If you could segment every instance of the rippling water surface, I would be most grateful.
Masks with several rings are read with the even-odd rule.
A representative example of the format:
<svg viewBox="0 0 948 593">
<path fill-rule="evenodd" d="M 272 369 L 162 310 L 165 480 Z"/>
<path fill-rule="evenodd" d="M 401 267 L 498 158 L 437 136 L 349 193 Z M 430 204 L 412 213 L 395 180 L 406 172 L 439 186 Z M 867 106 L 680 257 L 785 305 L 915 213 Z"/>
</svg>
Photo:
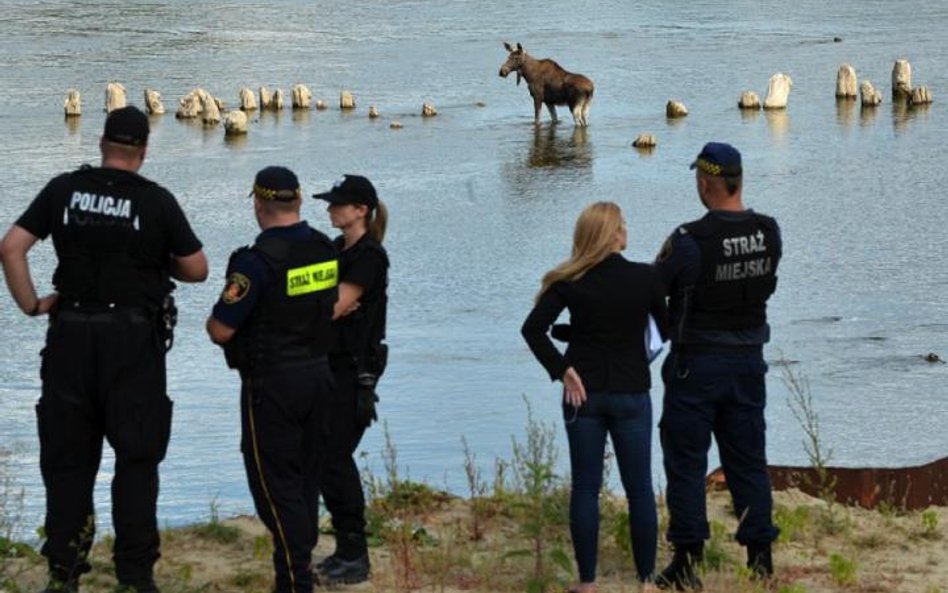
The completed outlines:
<svg viewBox="0 0 948 593">
<path fill-rule="evenodd" d="M 558 393 L 522 343 L 518 330 L 544 271 L 568 255 L 573 220 L 584 205 L 599 198 L 619 201 L 630 220 L 629 258 L 650 260 L 675 224 L 702 215 L 687 165 L 708 139 L 731 141 L 744 152 L 747 203 L 781 220 L 785 244 L 779 291 L 772 301 L 770 361 L 791 360 L 808 378 L 827 443 L 839 465 L 917 464 L 946 455 L 947 365 L 924 363 L 921 354 L 948 353 L 948 290 L 944 149 L 948 128 L 948 47 L 943 30 L 948 8 L 939 2 L 825 1 L 646 2 L 551 0 L 540 6 L 484 0 L 337 2 L 44 2 L 0 0 L 0 196 L 0 221 L 10 225 L 51 175 L 96 160 L 104 86 L 110 80 L 125 83 L 132 103 L 141 105 L 144 88 L 160 90 L 170 114 L 155 119 L 145 173 L 175 192 L 204 243 L 213 271 L 208 284 L 179 287 L 180 327 L 169 361 L 169 390 L 176 403 L 173 438 L 162 472 L 160 521 L 175 524 L 206 517 L 213 498 L 225 513 L 251 510 L 238 451 L 238 380 L 203 334 L 203 322 L 220 289 L 228 252 L 256 234 L 247 194 L 256 169 L 279 163 L 297 170 L 307 193 L 326 188 L 343 172 L 361 172 L 373 178 L 391 211 L 390 368 L 381 386 L 381 414 L 397 447 L 401 473 L 464 493 L 462 435 L 483 464 L 510 454 L 510 436 L 521 438 L 526 420 L 525 395 L 542 422 L 555 422 L 565 465 L 565 440 L 558 425 Z M 0 433 L 14 487 L 26 491 L 23 523 L 28 532 L 41 522 L 43 505 L 34 417 L 43 322 L 19 315 L 5 290 L 0 300 Z M 289 88 L 301 81 L 333 106 L 342 88 L 354 91 L 359 109 L 255 114 L 248 137 L 227 142 L 221 129 L 173 119 L 177 98 L 199 85 L 235 105 L 240 86 Z M 497 76 L 506 39 L 591 77 L 598 87 L 588 130 L 576 130 L 562 108 L 563 123 L 534 128 L 527 90 Z M 805 463 L 801 430 L 793 419 L 776 363 L 769 378 L 769 453 L 775 463 Z M 886 104 L 869 111 L 833 100 L 836 69 L 845 61 L 883 90 Z M 891 67 L 897 57 L 911 60 L 915 84 L 930 87 L 936 103 L 908 112 L 888 102 Z M 770 74 L 788 72 L 794 83 L 786 113 L 739 113 L 735 101 L 744 88 L 764 96 Z M 34 278 L 47 291 L 54 263 L 51 245 L 41 244 L 31 254 Z M 70 86 L 83 92 L 83 117 L 64 124 L 61 103 Z M 365 462 L 378 471 L 383 431 L 377 426 L 364 439 Z M 682 100 L 692 113 L 682 121 L 666 122 L 663 106 L 668 99 Z M 658 149 L 639 154 L 629 144 L 642 131 L 658 135 Z M 330 233 L 324 210 L 308 200 L 305 218 Z M 424 101 L 434 102 L 440 115 L 427 121 L 417 116 Z M 97 495 L 103 518 L 108 516 L 104 483 Z M 371 122 L 365 114 L 374 103 L 384 117 Z M 654 468 L 659 485 L 664 483 L 657 446 Z M 107 457 L 99 481 L 112 475 Z M 393 118 L 406 127 L 389 130 Z M 660 410 L 660 386 L 652 394 Z"/>
</svg>

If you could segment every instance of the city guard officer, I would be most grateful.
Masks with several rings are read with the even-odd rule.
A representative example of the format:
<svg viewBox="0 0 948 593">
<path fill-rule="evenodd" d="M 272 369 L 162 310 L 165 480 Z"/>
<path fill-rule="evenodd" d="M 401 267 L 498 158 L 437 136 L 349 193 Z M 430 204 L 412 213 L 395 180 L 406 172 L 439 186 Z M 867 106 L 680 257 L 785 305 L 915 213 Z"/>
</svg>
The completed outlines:
<svg viewBox="0 0 948 593">
<path fill-rule="evenodd" d="M 42 394 L 36 407 L 40 442 L 40 466 L 46 491 L 45 542 L 41 551 L 48 561 L 50 578 L 46 591 L 77 592 L 80 575 L 91 570 L 87 558 L 95 533 L 93 492 L 105 437 L 116 453 L 112 483 L 112 516 L 115 535 L 113 550 L 117 580 L 122 587 L 142 593 L 154 593 L 153 566 L 160 554 L 156 507 L 159 485 L 158 466 L 164 457 L 170 436 L 172 404 L 166 393 L 165 355 L 170 345 L 175 310 L 170 299 L 174 279 L 198 283 L 207 277 L 207 263 L 200 244 L 172 193 L 138 174 L 146 155 L 149 126 L 147 117 L 134 106 L 110 112 L 100 141 L 101 167 L 85 166 L 50 180 L 2 241 L 3 266 L 9 290 L 22 311 L 30 316 L 50 315 L 41 368 Z M 52 280 L 56 292 L 38 299 L 26 256 L 37 241 L 52 236 L 58 263 Z"/>
<path fill-rule="evenodd" d="M 326 359 L 331 342 L 330 325 L 337 294 L 338 272 L 337 250 L 327 237 L 300 219 L 301 189 L 295 173 L 283 167 L 267 167 L 258 172 L 253 185 L 254 211 L 261 231 L 253 245 L 233 252 L 227 269 L 226 285 L 206 324 L 211 340 L 223 346 L 227 365 L 241 372 L 241 446 L 249 485 L 258 515 L 271 532 L 274 544 L 275 593 L 310 593 L 313 588 L 311 554 L 318 537 L 318 474 L 328 425 L 327 408 L 333 379 Z"/>
<path fill-rule="evenodd" d="M 662 368 L 665 393 L 660 429 L 667 483 L 667 501 L 670 517 L 667 539 L 674 545 L 674 558 L 656 580 L 660 588 L 701 588 L 695 566 L 702 560 L 704 540 L 710 537 L 706 511 L 705 480 L 711 435 L 716 439 L 725 476 L 740 523 L 735 539 L 748 549 L 748 566 L 761 578 L 772 574 L 771 543 L 779 534 L 772 521 L 772 500 L 765 450 L 765 375 L 767 368 L 761 349 L 771 336 L 766 314 L 767 301 L 776 288 L 776 273 L 782 250 L 780 231 L 774 219 L 745 208 L 742 199 L 742 166 L 740 153 L 727 143 L 707 143 L 691 167 L 696 173 L 697 194 L 708 212 L 703 218 L 678 227 L 664 244 L 655 262 L 670 295 L 672 349 Z"/>
<path fill-rule="evenodd" d="M 332 426 L 329 437 L 328 452 L 320 481 L 322 497 L 331 516 L 336 542 L 336 551 L 317 565 L 323 581 L 330 585 L 363 582 L 369 578 L 370 566 L 365 528 L 365 502 L 361 477 L 353 456 L 366 429 L 376 417 L 376 384 L 386 367 L 387 347 L 384 343 L 387 311 L 388 255 L 382 244 L 387 224 L 387 209 L 379 199 L 374 186 L 367 178 L 357 175 L 346 175 L 327 192 L 313 196 L 326 201 L 332 226 L 342 232 L 334 241 L 340 252 L 340 283 L 333 324 L 334 338 L 330 353 L 330 364 L 334 378 L 335 388 L 332 400 Z"/>
</svg>

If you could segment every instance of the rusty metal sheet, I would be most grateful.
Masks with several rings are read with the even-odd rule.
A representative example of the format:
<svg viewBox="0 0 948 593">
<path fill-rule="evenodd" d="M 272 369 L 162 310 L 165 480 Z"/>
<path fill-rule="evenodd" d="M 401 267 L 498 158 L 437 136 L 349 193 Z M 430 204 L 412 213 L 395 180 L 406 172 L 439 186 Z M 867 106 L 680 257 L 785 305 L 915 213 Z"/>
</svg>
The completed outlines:
<svg viewBox="0 0 948 593">
<path fill-rule="evenodd" d="M 836 502 L 872 509 L 882 504 L 909 510 L 923 509 L 932 506 L 948 506 L 948 457 L 920 466 L 893 468 L 852 468 L 830 467 L 826 468 L 827 483 L 831 485 Z M 814 496 L 819 496 L 821 483 L 817 471 L 811 467 L 783 466 L 767 466 L 773 489 L 780 490 L 795 488 Z M 722 471 L 719 467 L 707 477 L 708 489 L 721 489 L 726 487 L 726 480 Z"/>
</svg>

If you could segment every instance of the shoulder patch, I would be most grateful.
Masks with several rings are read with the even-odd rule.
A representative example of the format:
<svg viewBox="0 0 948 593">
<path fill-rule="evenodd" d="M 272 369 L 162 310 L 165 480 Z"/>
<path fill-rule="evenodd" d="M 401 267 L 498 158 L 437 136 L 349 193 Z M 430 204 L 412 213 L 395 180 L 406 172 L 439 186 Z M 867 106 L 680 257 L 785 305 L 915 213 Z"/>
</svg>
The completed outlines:
<svg viewBox="0 0 948 593">
<path fill-rule="evenodd" d="M 243 274 L 235 272 L 229 275 L 225 286 L 221 295 L 221 300 L 228 305 L 236 303 L 243 299 L 249 291 L 251 283 L 248 277 Z"/>
</svg>

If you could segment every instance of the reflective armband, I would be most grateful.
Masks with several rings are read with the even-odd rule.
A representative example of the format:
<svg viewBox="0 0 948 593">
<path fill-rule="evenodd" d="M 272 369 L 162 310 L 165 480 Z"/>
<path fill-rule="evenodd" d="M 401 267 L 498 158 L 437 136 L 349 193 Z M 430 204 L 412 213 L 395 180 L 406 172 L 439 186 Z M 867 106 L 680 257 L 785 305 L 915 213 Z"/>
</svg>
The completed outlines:
<svg viewBox="0 0 948 593">
<path fill-rule="evenodd" d="M 338 283 L 338 259 L 287 270 L 287 276 L 286 295 L 291 296 L 297 296 L 314 292 L 326 290 L 336 287 Z"/>
</svg>

